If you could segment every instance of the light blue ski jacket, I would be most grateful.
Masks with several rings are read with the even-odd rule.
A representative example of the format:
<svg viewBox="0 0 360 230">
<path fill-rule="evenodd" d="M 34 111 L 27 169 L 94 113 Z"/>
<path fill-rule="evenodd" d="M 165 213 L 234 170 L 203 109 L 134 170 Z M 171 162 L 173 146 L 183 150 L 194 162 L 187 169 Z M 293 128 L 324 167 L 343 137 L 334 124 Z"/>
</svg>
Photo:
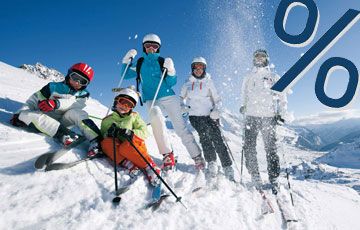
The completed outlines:
<svg viewBox="0 0 360 230">
<path fill-rule="evenodd" d="M 141 81 L 142 94 L 142 98 L 144 102 L 148 100 L 153 100 L 155 94 L 158 86 L 160 82 L 161 76 L 162 74 L 160 65 L 158 59 L 160 54 L 158 53 L 149 54 L 143 53 L 144 60 L 141 67 L 140 71 Z M 166 75 L 161 85 L 160 89 L 156 99 L 160 99 L 160 98 L 168 96 L 175 95 L 175 93 L 171 87 L 175 85 L 177 81 L 177 77 L 175 74 L 174 76 Z M 126 79 L 137 78 L 136 67 L 136 62 L 128 70 L 124 78 Z M 123 64 L 121 73 L 125 72 L 126 65 L 127 64 Z"/>
</svg>

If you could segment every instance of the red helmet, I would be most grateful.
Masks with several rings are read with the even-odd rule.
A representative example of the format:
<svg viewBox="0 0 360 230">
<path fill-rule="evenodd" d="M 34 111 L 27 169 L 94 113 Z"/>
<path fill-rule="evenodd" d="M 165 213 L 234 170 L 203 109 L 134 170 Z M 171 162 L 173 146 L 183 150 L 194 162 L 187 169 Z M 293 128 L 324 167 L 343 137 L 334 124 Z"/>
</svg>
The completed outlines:
<svg viewBox="0 0 360 230">
<path fill-rule="evenodd" d="M 77 63 L 70 67 L 69 72 L 75 71 L 80 73 L 89 79 L 90 82 L 93 79 L 94 73 L 93 69 L 88 65 L 85 63 Z"/>
</svg>

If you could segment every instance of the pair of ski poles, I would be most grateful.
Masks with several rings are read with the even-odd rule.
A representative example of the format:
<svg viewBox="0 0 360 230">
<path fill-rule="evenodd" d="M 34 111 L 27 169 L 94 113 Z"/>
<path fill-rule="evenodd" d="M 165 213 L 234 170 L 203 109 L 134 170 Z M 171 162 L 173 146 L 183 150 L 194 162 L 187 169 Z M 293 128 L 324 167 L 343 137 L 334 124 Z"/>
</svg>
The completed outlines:
<svg viewBox="0 0 360 230">
<path fill-rule="evenodd" d="M 143 155 L 133 143 L 131 139 L 127 138 L 126 139 L 139 155 L 146 163 L 156 175 L 160 180 L 168 189 L 176 199 L 176 202 L 180 202 L 186 209 L 186 207 L 181 201 L 181 197 L 178 197 L 176 194 L 166 182 L 154 168 Z M 113 142 L 114 162 L 115 186 L 115 191 L 116 197 L 113 198 L 113 203 L 117 204 L 118 203 L 120 202 L 120 198 L 117 194 L 118 189 L 117 176 L 116 154 L 116 145 L 115 136 L 117 135 L 113 135 Z M 163 72 L 153 100 L 151 105 L 150 110 L 151 111 L 153 107 L 159 91 L 167 70 L 168 69 L 164 68 Z M 123 74 L 120 80 L 117 88 L 121 88 L 120 87 L 127 71 L 133 59 L 132 57 L 127 64 Z M 110 105 L 108 109 L 107 116 L 110 110 L 111 106 L 111 105 Z M 113 124 L 113 129 L 115 129 L 117 125 Z"/>
</svg>

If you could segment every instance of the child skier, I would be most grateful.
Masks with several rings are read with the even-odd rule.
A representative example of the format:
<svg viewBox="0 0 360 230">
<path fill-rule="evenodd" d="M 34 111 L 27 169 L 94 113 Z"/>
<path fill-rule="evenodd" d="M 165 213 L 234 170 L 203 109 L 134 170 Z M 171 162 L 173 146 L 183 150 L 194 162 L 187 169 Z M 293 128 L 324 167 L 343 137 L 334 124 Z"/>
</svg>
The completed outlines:
<svg viewBox="0 0 360 230">
<path fill-rule="evenodd" d="M 183 85 L 180 96 L 183 100 L 183 113 L 189 113 L 189 119 L 191 124 L 199 134 L 200 141 L 205 159 L 208 164 L 207 172 L 210 177 L 216 177 L 218 168 L 216 161 L 218 153 L 225 175 L 229 180 L 234 181 L 234 172 L 232 166 L 232 161 L 230 157 L 229 152 L 225 144 L 221 134 L 219 118 L 220 118 L 220 98 L 210 76 L 206 71 L 207 64 L 205 58 L 201 57 L 197 57 L 192 60 L 191 67 L 192 73 L 187 82 Z"/>
<path fill-rule="evenodd" d="M 181 138 L 183 143 L 194 160 L 196 169 L 202 169 L 204 166 L 204 160 L 201 154 L 200 149 L 191 133 L 181 115 L 181 108 L 179 98 L 175 94 L 172 88 L 176 83 L 177 79 L 176 73 L 173 62 L 171 58 L 165 58 L 160 57 L 161 40 L 156 34 L 147 34 L 143 40 L 143 56 L 137 60 L 135 67 L 129 68 L 125 75 L 125 79 L 136 78 L 138 83 L 142 84 L 143 99 L 146 103 L 154 135 L 159 151 L 163 156 L 163 166 L 164 170 L 169 170 L 173 168 L 175 164 L 174 154 L 166 131 L 165 120 L 162 110 L 167 113 L 174 127 L 176 132 Z M 137 51 L 133 49 L 127 52 L 123 59 L 123 71 L 125 71 L 126 65 L 136 56 Z M 160 84 L 163 68 L 167 69 L 167 73 L 161 85 L 156 98 L 154 98 L 159 84 Z M 154 99 L 155 100 L 153 109 L 151 106 Z"/>
<path fill-rule="evenodd" d="M 130 144 L 127 139 L 131 140 L 135 146 L 142 154 L 159 175 L 161 173 L 160 168 L 156 165 L 151 157 L 148 153 L 146 148 L 144 139 L 148 136 L 147 126 L 138 113 L 134 112 L 133 109 L 138 102 L 139 98 L 138 94 L 133 88 L 124 88 L 119 91 L 119 94 L 114 98 L 113 109 L 112 107 L 113 113 L 103 119 L 101 125 L 101 132 L 104 138 L 101 142 L 101 146 L 103 151 L 110 159 L 114 161 L 113 140 L 114 135 L 116 139 L 116 163 L 123 167 L 131 177 L 138 175 L 140 169 L 142 169 L 146 175 L 150 183 L 154 186 L 159 184 L 160 180 L 147 164 Z"/>
<path fill-rule="evenodd" d="M 271 71 L 269 67 L 269 57 L 266 51 L 261 49 L 254 52 L 253 61 L 254 69 L 244 77 L 242 88 L 242 105 L 239 112 L 245 115 L 245 138 L 243 147 L 244 151 L 246 166 L 250 174 L 255 187 L 259 188 L 262 184 L 259 171 L 256 148 L 256 142 L 259 131 L 262 133 L 266 155 L 269 180 L 272 186 L 273 193 L 276 194 L 278 190 L 278 184 L 277 179 L 280 172 L 279 157 L 277 153 L 276 142 L 276 126 L 279 122 L 283 123 L 286 115 L 287 103 L 286 93 L 275 93 L 271 88 L 279 78 L 277 74 Z"/>
<path fill-rule="evenodd" d="M 100 131 L 93 121 L 89 118 L 87 113 L 83 109 L 86 105 L 86 101 L 89 97 L 89 93 L 86 88 L 93 78 L 94 72 L 90 66 L 84 63 L 78 63 L 71 66 L 63 82 L 51 82 L 46 85 L 40 90 L 35 93 L 27 100 L 25 105 L 12 117 L 11 122 L 14 126 L 26 126 L 36 132 L 40 132 L 58 139 L 65 147 L 80 138 L 66 126 L 74 125 L 78 127 L 86 138 L 90 141 L 89 155 L 94 155 L 99 152 Z"/>
</svg>

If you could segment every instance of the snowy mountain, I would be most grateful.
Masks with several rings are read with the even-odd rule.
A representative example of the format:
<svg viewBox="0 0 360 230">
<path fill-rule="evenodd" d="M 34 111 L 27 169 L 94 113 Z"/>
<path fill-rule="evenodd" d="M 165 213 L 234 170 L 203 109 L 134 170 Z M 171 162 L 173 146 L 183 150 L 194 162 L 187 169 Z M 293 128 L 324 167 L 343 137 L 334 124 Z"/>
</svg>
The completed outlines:
<svg viewBox="0 0 360 230">
<path fill-rule="evenodd" d="M 329 151 L 337 147 L 343 143 L 351 143 L 355 141 L 355 139 L 360 138 L 360 124 L 359 111 L 355 110 L 345 110 L 347 111 L 335 112 L 328 112 L 315 115 L 311 116 L 310 115 L 311 119 L 302 118 L 295 121 L 293 126 L 298 132 L 301 137 L 305 139 L 310 143 L 306 146 L 306 142 L 303 146 L 313 150 Z M 314 141 L 308 141 L 312 139 Z"/>
<path fill-rule="evenodd" d="M 19 67 L 20 68 L 25 70 L 36 75 L 41 78 L 48 80 L 57 82 L 62 81 L 63 81 L 65 77 L 63 74 L 56 70 L 43 65 L 40 63 L 35 63 L 37 64 L 33 65 L 24 64 Z"/>
<path fill-rule="evenodd" d="M 307 128 L 302 126 L 287 126 L 295 132 L 297 137 L 296 144 L 297 147 L 302 148 L 313 150 L 320 150 L 323 145 L 324 147 L 324 144 L 320 136 L 314 133 L 314 132 Z"/>
<path fill-rule="evenodd" d="M 0 229 L 156 229 L 286 229 L 287 226 L 283 219 L 275 197 L 268 189 L 264 191 L 276 211 L 272 214 L 261 215 L 262 199 L 259 193 L 249 186 L 250 176 L 244 168 L 243 179 L 244 185 L 231 183 L 220 175 L 218 180 L 219 188 L 214 190 L 205 188 L 196 193 L 192 193 L 195 183 L 195 172 L 193 162 L 178 136 L 170 129 L 169 133 L 174 151 L 178 157 L 177 170 L 165 179 L 181 198 L 185 207 L 175 201 L 171 195 L 156 212 L 143 208 L 150 201 L 150 189 L 144 177 L 140 177 L 122 197 L 120 204 L 116 207 L 111 202 L 114 197 L 114 174 L 112 166 L 106 158 L 84 162 L 70 169 L 50 172 L 36 171 L 33 166 L 36 158 L 43 153 L 59 149 L 59 145 L 50 138 L 40 134 L 30 133 L 21 129 L 12 127 L 8 122 L 12 115 L 32 93 L 39 89 L 49 81 L 37 77 L 33 74 L 0 62 L 0 198 Z M 280 179 L 281 189 L 280 197 L 289 202 L 289 193 L 284 171 L 287 166 L 291 171 L 290 179 L 295 206 L 294 210 L 300 222 L 288 226 L 298 229 L 357 229 L 359 225 L 358 219 L 360 211 L 360 170 L 353 165 L 346 165 L 342 160 L 340 149 L 332 155 L 322 152 L 311 151 L 298 148 L 294 144 L 298 137 L 295 131 L 286 127 L 278 127 L 279 141 L 278 148 L 282 170 Z M 223 133 L 235 159 L 236 166 L 241 167 L 241 152 L 242 146 L 240 117 L 227 112 L 222 117 Z M 267 183 L 266 159 L 262 141 L 259 136 L 257 148 L 262 179 Z M 63 156 L 59 162 L 69 162 L 84 157 L 87 146 L 84 144 Z M 86 109 L 90 115 L 101 117 L 105 115 L 107 108 L 91 98 Z M 158 152 L 153 136 L 145 140 L 149 151 L 158 164 L 162 157 Z M 129 177 L 123 172 L 118 172 L 119 186 L 123 185 Z M 343 149 L 343 154 L 353 147 L 354 153 L 358 152 L 355 142 Z M 323 156 L 332 160 L 330 165 L 321 160 Z M 19 94 L 19 80 L 23 83 Z M 236 173 L 236 179 L 240 180 L 240 174 Z"/>
</svg>

